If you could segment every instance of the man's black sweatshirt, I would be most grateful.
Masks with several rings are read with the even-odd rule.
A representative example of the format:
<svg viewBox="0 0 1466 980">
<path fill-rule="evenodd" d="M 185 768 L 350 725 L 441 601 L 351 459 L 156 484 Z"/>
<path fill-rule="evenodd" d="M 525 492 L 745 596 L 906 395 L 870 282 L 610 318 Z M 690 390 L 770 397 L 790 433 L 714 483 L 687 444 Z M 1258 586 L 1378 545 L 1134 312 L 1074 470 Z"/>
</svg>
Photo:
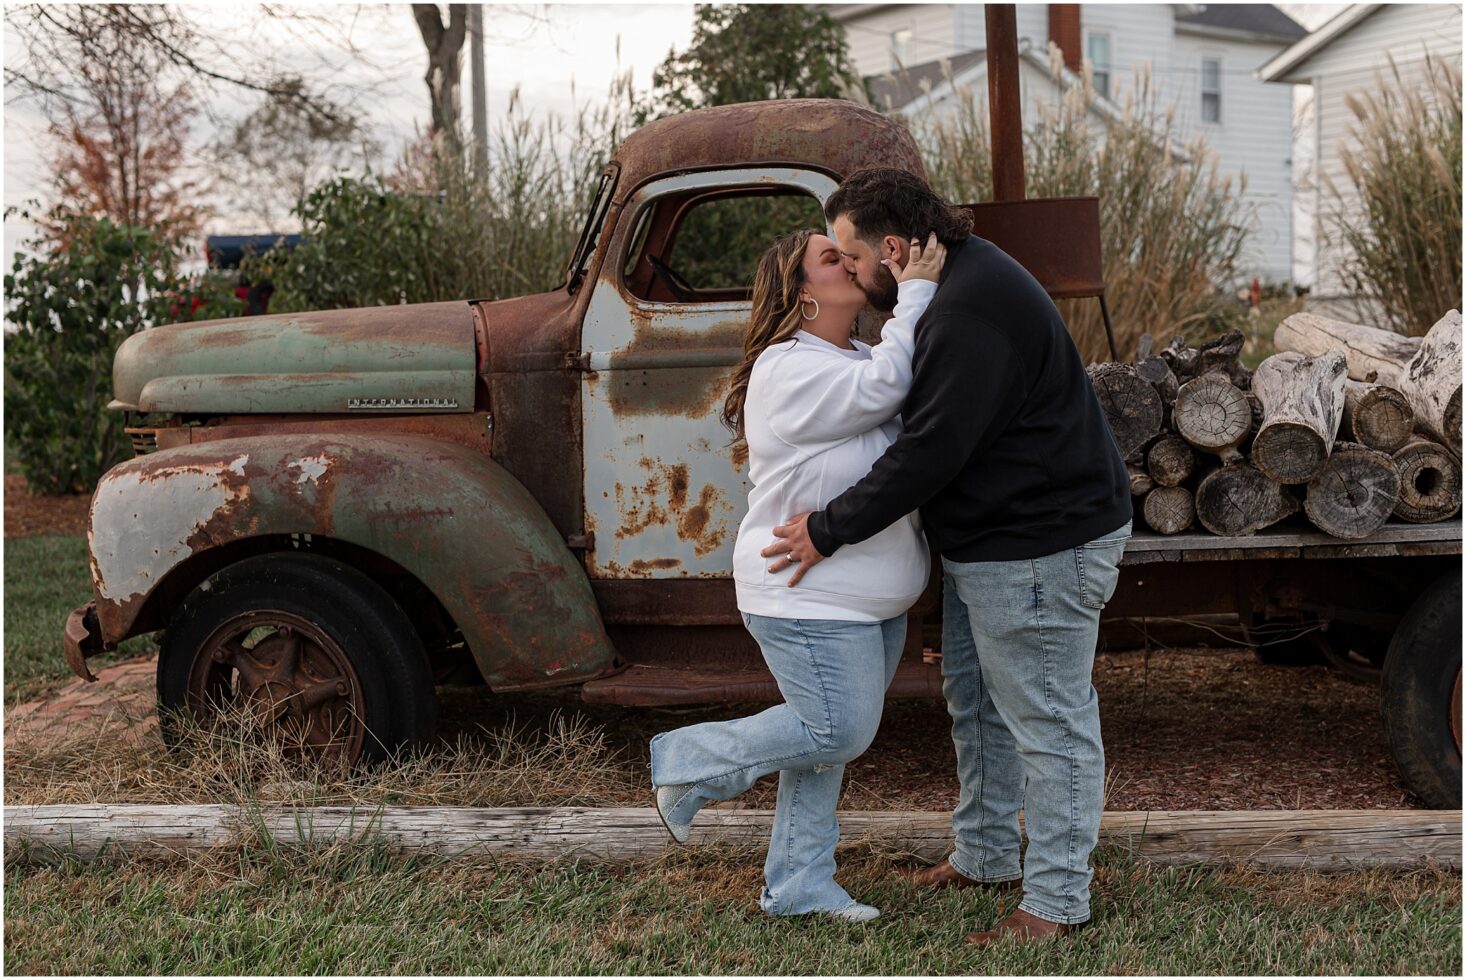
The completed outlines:
<svg viewBox="0 0 1466 980">
<path fill-rule="evenodd" d="M 864 478 L 809 518 L 808 529 L 815 548 L 828 557 L 841 545 L 861 542 L 918 508 L 929 541 L 941 555 L 958 563 L 1035 558 L 1085 543 L 1118 528 L 1132 517 L 1127 471 L 1064 322 L 1045 290 L 1019 263 L 989 241 L 973 236 L 948 254 L 938 290 L 915 329 L 912 385 L 901 413 L 904 429 Z"/>
</svg>

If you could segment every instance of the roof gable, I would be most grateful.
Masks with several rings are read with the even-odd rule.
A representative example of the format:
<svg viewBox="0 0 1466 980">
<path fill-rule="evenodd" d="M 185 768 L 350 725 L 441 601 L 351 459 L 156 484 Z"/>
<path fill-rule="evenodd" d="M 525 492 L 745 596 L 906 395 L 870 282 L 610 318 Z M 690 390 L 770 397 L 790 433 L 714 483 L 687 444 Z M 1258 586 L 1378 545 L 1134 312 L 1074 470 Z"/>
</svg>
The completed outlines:
<svg viewBox="0 0 1466 980">
<path fill-rule="evenodd" d="M 1353 4 L 1340 12 L 1316 30 L 1281 52 L 1261 67 L 1256 74 L 1261 80 L 1282 82 L 1303 81 L 1307 79 L 1285 77 L 1298 71 L 1306 62 L 1333 42 L 1363 22 L 1381 8 L 1382 4 Z"/>
<path fill-rule="evenodd" d="M 1241 37 L 1250 36 L 1258 40 L 1273 40 L 1289 43 L 1307 36 L 1308 30 L 1273 5 L 1265 4 L 1206 4 L 1189 6 L 1193 12 L 1176 11 L 1175 19 L 1178 29 L 1187 27 Z"/>
</svg>

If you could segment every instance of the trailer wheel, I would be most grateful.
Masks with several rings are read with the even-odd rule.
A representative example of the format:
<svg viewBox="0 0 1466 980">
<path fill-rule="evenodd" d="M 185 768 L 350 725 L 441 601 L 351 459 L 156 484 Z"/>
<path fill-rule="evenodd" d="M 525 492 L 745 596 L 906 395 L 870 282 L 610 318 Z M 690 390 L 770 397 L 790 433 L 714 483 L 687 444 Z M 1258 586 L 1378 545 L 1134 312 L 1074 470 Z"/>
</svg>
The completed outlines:
<svg viewBox="0 0 1466 980">
<path fill-rule="evenodd" d="M 1441 576 L 1418 597 L 1403 617 L 1390 643 L 1383 670 L 1381 707 L 1386 734 L 1393 755 L 1407 786 L 1433 809 L 1459 809 L 1461 805 L 1462 753 L 1461 749 L 1462 575 L 1458 569 Z"/>
<path fill-rule="evenodd" d="M 255 557 L 226 567 L 197 587 L 178 608 L 162 641 L 157 672 L 160 715 L 165 739 L 178 744 L 176 714 L 186 711 L 202 722 L 241 709 L 258 727 L 257 734 L 278 739 L 287 752 L 304 757 L 334 758 L 349 764 L 379 760 L 402 748 L 427 742 L 435 726 L 436 708 L 430 664 L 412 624 L 386 591 L 362 573 L 333 559 L 292 554 Z"/>
</svg>

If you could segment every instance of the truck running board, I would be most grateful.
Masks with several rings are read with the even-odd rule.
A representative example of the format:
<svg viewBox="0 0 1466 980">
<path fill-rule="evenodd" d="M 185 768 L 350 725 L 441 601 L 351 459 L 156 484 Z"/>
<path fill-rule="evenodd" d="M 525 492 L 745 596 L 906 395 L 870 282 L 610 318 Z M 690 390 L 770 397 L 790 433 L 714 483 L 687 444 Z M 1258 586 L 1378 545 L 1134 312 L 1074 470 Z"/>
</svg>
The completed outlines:
<svg viewBox="0 0 1466 980">
<path fill-rule="evenodd" d="M 632 665 L 620 673 L 584 683 L 580 691 L 585 702 L 616 704 L 627 706 L 656 706 L 743 702 L 777 703 L 783 700 L 772 675 L 767 669 L 728 670 L 684 669 L 654 665 Z M 887 699 L 941 698 L 940 664 L 927 664 L 920 661 L 902 660 L 887 693 Z"/>
</svg>

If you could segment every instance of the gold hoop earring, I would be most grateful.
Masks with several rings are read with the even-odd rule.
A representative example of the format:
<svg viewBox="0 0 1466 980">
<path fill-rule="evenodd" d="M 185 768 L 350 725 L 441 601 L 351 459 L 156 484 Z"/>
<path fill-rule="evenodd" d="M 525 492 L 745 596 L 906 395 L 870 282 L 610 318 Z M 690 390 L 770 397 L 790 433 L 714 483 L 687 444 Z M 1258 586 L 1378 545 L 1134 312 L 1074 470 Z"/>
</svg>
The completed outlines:
<svg viewBox="0 0 1466 980">
<path fill-rule="evenodd" d="M 818 301 L 812 298 L 808 300 L 800 302 L 801 312 L 801 316 L 807 321 L 811 321 L 817 318 L 819 314 L 819 306 Z M 804 308 L 806 302 L 814 304 L 815 310 L 815 314 L 812 316 L 806 314 Z"/>
</svg>

